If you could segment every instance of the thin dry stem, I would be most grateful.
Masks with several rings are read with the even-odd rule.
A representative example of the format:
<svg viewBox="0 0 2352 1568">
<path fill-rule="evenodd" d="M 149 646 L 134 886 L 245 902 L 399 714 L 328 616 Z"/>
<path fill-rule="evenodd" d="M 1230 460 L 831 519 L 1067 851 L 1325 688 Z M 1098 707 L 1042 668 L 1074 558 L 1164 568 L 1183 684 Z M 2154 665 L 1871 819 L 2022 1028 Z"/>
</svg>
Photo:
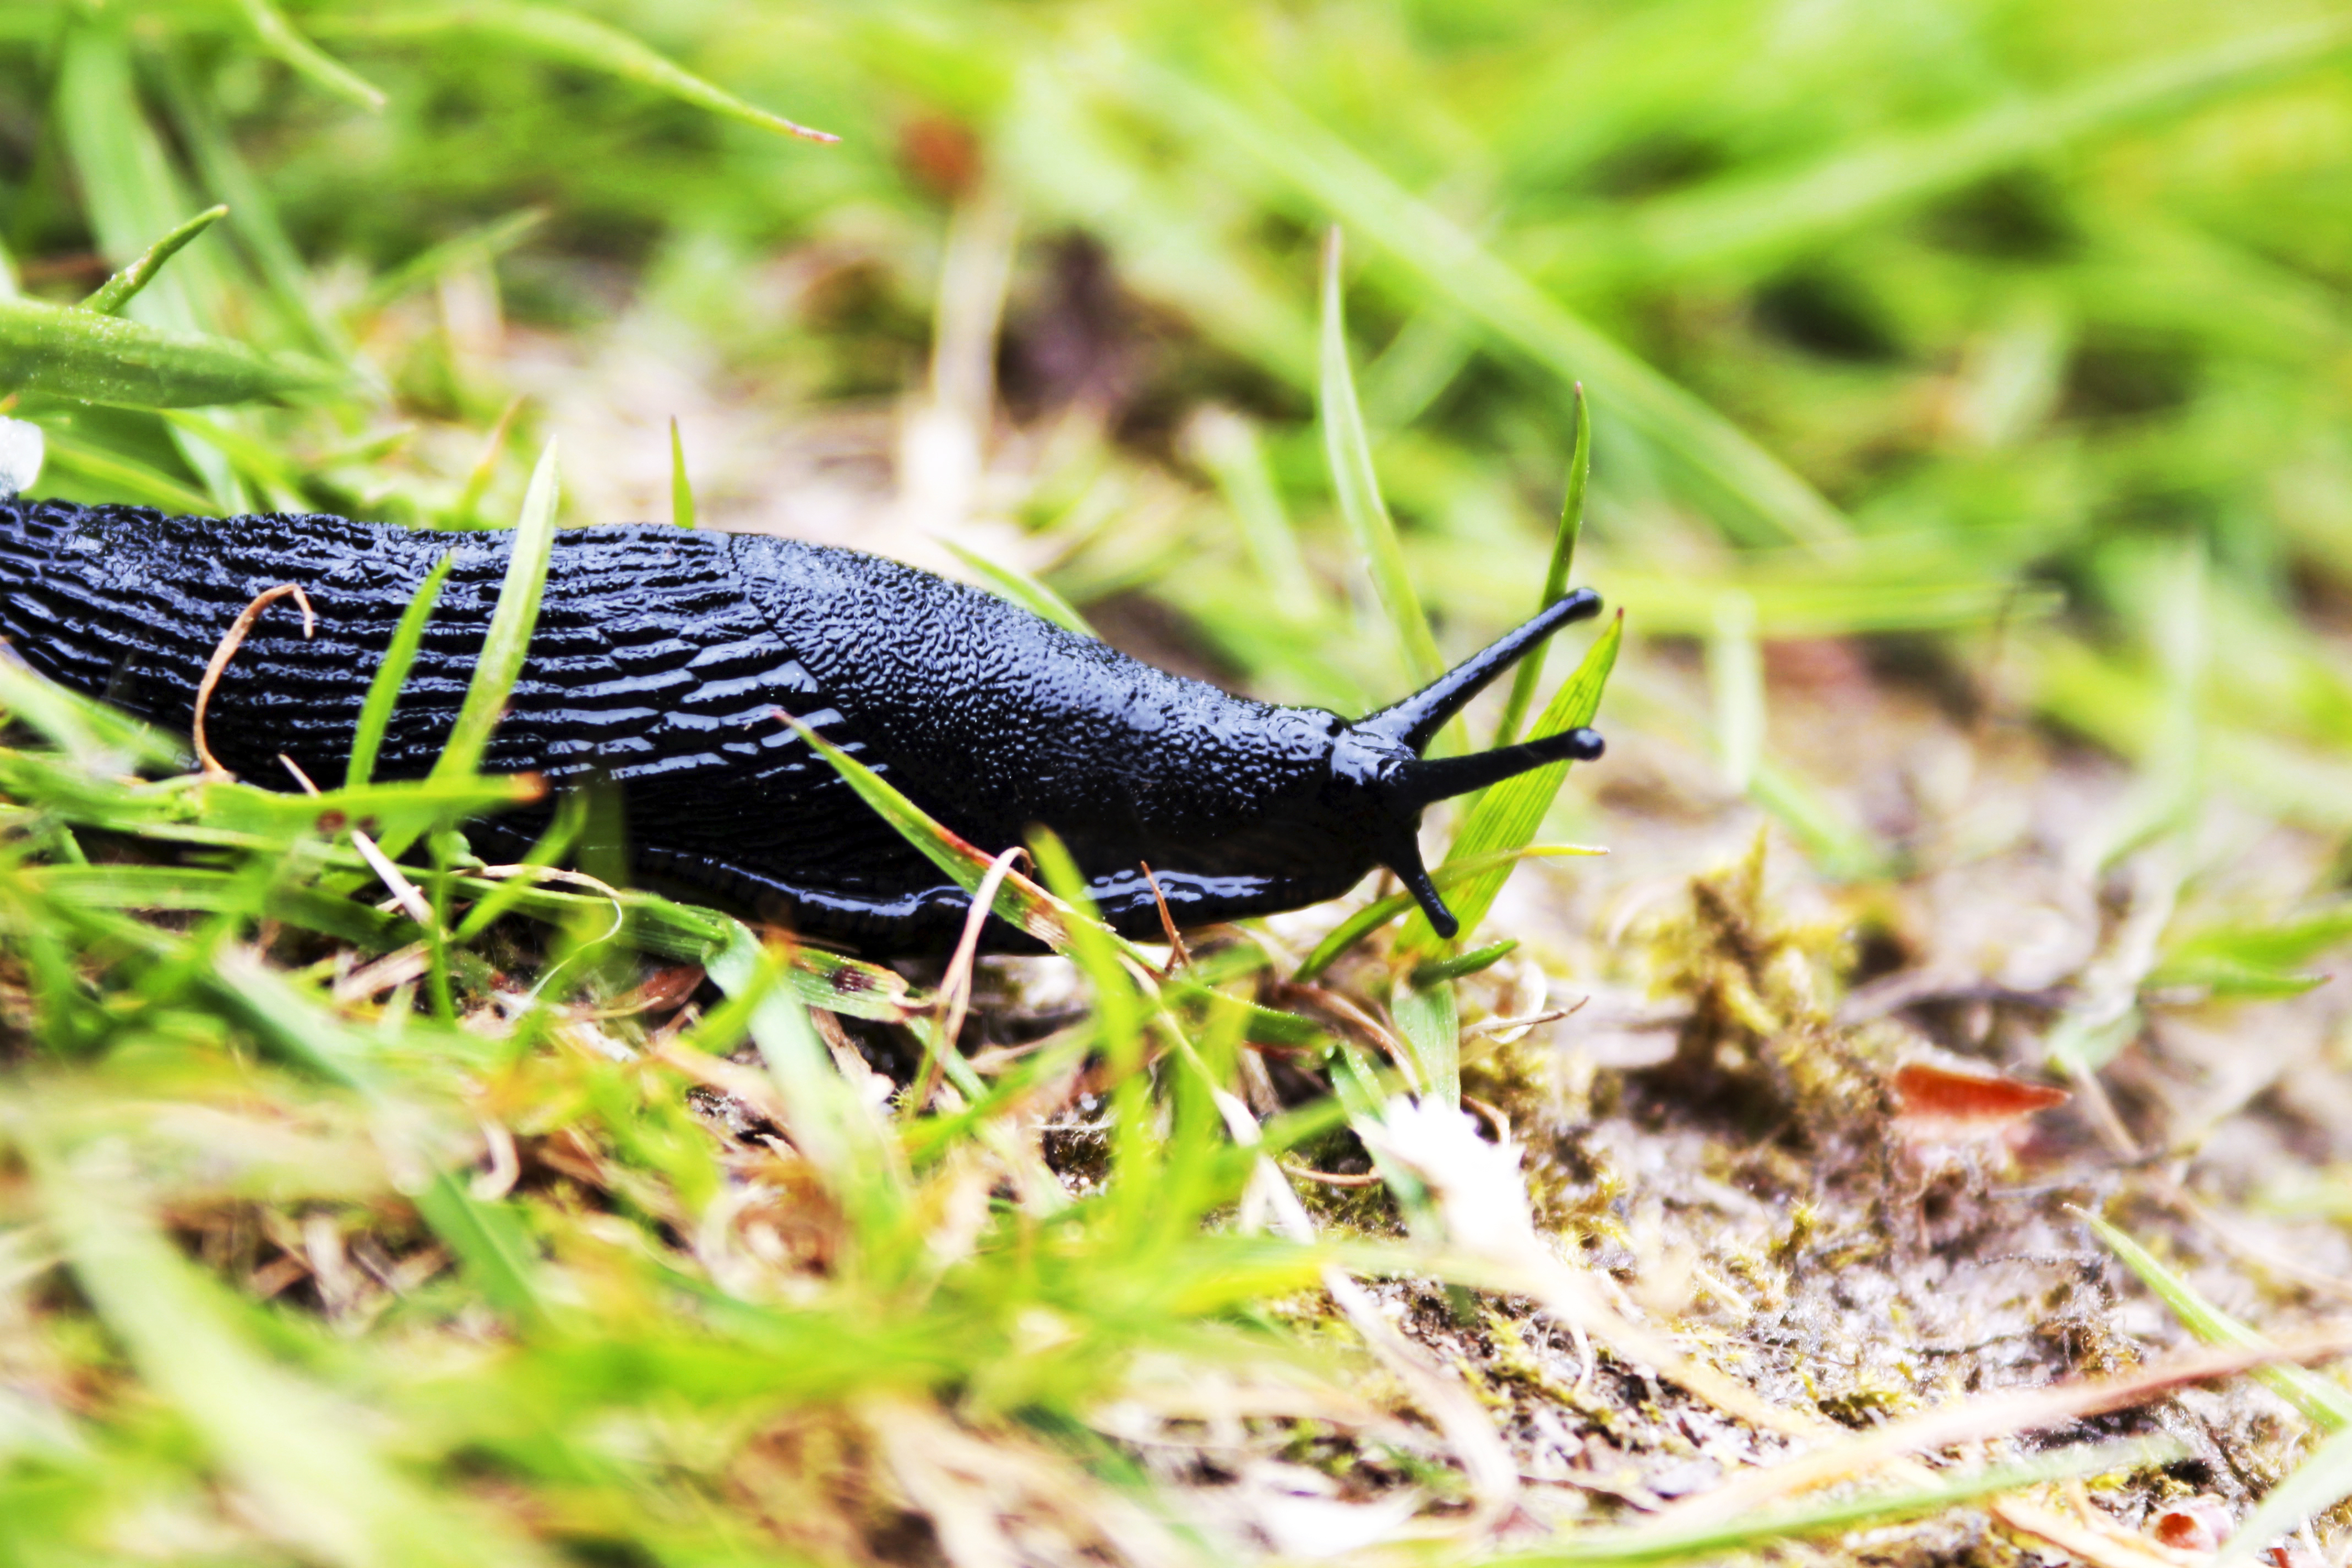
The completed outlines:
<svg viewBox="0 0 2352 1568">
<path fill-rule="evenodd" d="M 208 703 L 229 662 L 261 614 L 271 603 L 292 595 L 303 613 L 305 639 L 315 636 L 316 616 L 305 591 L 298 584 L 285 583 L 262 592 L 245 607 L 218 643 L 199 681 L 194 703 L 192 739 L 203 773 L 221 780 L 235 776 L 218 762 L 209 746 L 205 731 Z"/>
</svg>

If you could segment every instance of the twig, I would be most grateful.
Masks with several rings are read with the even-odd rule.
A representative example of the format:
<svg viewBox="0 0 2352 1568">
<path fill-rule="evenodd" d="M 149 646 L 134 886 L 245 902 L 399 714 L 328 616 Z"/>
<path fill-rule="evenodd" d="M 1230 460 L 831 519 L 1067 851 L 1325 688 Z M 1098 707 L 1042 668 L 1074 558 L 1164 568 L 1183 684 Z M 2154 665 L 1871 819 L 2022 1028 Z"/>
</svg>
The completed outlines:
<svg viewBox="0 0 2352 1568">
<path fill-rule="evenodd" d="M 1282 991 L 1303 998 L 1355 1027 L 1395 1063 L 1416 1095 L 1423 1089 L 1417 1066 L 1400 1041 L 1358 1004 L 1339 994 L 1316 984 L 1289 982 L 1279 987 Z"/>
<path fill-rule="evenodd" d="M 1498 1143 L 1510 1144 L 1512 1131 L 1507 1117 L 1500 1109 L 1483 1100 L 1464 1092 L 1460 1097 L 1463 1105 L 1475 1111 L 1487 1122 Z"/>
<path fill-rule="evenodd" d="M 1355 1188 L 1370 1187 L 1381 1184 L 1384 1179 L 1378 1172 L 1350 1174 L 1327 1173 L 1289 1163 L 1279 1163 L 1278 1168 L 1286 1175 L 1327 1186 Z"/>
<path fill-rule="evenodd" d="M 936 1091 L 947 1052 L 954 1049 L 967 1013 L 978 943 L 998 893 L 1018 860 L 1027 858 L 1027 850 L 1016 845 L 994 858 L 974 893 L 960 939 L 939 993 L 938 1005 L 945 1008 L 934 1055 L 928 1059 L 916 1091 L 908 1103 L 910 1110 L 919 1111 Z"/>
<path fill-rule="evenodd" d="M 1854 1477 L 1903 1458 L 1962 1443 L 1990 1440 L 2149 1402 L 2184 1386 L 2245 1373 L 2260 1366 L 2324 1361 L 2352 1353 L 2352 1328 L 2254 1346 L 2207 1350 L 2113 1378 L 2082 1380 L 2033 1389 L 1954 1401 L 1854 1436 L 1839 1438 L 1780 1465 L 1748 1472 L 1671 1510 L 1669 1516 L 1685 1524 L 1731 1518 L 1814 1487 Z M 1837 1430 L 1814 1422 L 1815 1437 Z"/>
<path fill-rule="evenodd" d="M 1589 1005 L 1592 997 L 1588 994 L 1571 1005 L 1514 1017 L 1485 1019 L 1464 1029 L 1461 1037 L 1464 1042 L 1559 1020 L 1571 1016 Z"/>
<path fill-rule="evenodd" d="M 1160 976 L 1164 979 L 1181 968 L 1191 968 L 1192 959 L 1180 934 L 1163 891 L 1148 862 L 1139 861 L 1140 868 L 1153 894 L 1159 916 L 1171 950 L 1170 962 Z"/>
<path fill-rule="evenodd" d="M 303 614 L 305 639 L 315 635 L 316 617 L 307 595 L 299 584 L 286 582 L 256 596 L 241 612 L 217 645 L 198 684 L 194 705 L 192 737 L 201 767 L 205 775 L 222 778 L 233 777 L 212 752 L 207 742 L 205 724 L 208 703 L 229 662 L 267 605 L 289 595 L 295 598 Z"/>
</svg>

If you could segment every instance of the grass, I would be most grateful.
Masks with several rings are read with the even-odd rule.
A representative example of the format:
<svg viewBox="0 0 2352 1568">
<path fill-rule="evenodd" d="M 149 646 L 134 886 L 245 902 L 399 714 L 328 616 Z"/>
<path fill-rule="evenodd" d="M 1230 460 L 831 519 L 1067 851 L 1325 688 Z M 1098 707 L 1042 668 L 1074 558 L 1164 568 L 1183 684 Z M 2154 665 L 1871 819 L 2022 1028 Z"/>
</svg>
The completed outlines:
<svg viewBox="0 0 2352 1568">
<path fill-rule="evenodd" d="M 2352 1264 L 2324 1219 L 2264 1254 L 2240 1211 L 2282 1168 L 2337 1189 L 2345 837 L 2352 829 L 2347 413 L 2344 25 L 2284 5 L 1799 13 L 1740 0 L 1414 6 L 409 5 L 20 3 L 0 14 L 0 410 L 43 435 L 42 494 L 206 511 L 313 508 L 432 528 L 520 530 L 456 740 L 429 780 L 373 783 L 369 741 L 344 787 L 310 797 L 191 774 L 180 742 L 0 668 L 0 1563 L 1194 1563 L 1335 1551 L 1375 1560 L 1685 1563 L 1802 1537 L 1821 1557 L 2015 1561 L 2058 1510 L 2126 1552 L 2185 1489 L 2221 1491 L 2252 1552 L 2344 1498 L 2338 1384 L 2289 1364 L 2259 1374 L 2319 1429 L 2279 1425 L 2243 1379 L 2199 1405 L 2197 1451 L 2000 1426 L 1914 1457 L 1838 1435 L 2021 1383 L 2074 1386 L 2178 1338 L 2294 1341 Z M 1432 817 L 1432 865 L 1465 929 L 1448 943 L 1387 886 L 1318 913 L 1196 935 L 1189 967 L 1101 927 L 1050 836 L 992 882 L 996 906 L 1061 955 L 936 973 L 826 953 L 567 861 L 577 806 L 517 871 L 474 859 L 463 826 L 533 792 L 478 771 L 529 638 L 557 526 L 631 519 L 816 532 L 883 548 L 1273 699 L 1370 708 L 1581 582 L 1623 612 L 1478 710 L 1464 736 L 1602 726 L 1609 761 L 1525 775 Z M 1890 1100 L 1891 1065 L 1932 1047 L 2074 1082 L 2072 1118 L 1939 1152 Z M 992 862 L 837 753 L 851 784 L 968 889 Z M 380 672 L 362 733 L 378 737 L 436 599 L 427 584 Z"/>
</svg>

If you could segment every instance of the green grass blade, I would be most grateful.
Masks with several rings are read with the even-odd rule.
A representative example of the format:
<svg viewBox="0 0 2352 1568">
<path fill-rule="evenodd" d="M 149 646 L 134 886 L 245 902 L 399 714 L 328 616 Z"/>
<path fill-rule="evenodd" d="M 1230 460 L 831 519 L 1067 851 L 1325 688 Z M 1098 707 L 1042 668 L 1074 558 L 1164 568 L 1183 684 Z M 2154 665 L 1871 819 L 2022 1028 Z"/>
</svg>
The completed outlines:
<svg viewBox="0 0 2352 1568">
<path fill-rule="evenodd" d="M 226 205 L 215 205 L 194 216 L 162 237 L 131 264 L 114 274 L 80 303 L 81 309 L 107 315 L 116 315 L 144 289 L 171 258 L 229 212 Z"/>
<path fill-rule="evenodd" d="M 1606 232 L 1592 236 L 1595 252 L 1610 256 L 1619 272 L 1649 281 L 1731 261 L 1759 267 L 1811 247 L 1878 216 L 1950 192 L 2009 166 L 2136 125 L 2173 119 L 2218 98 L 2263 86 L 2326 62 L 2352 45 L 2352 23 L 2339 17 L 2295 24 L 2122 68 L 2096 79 L 2045 94 L 2014 97 L 1957 124 L 1920 133 L 1885 138 L 1793 172 L 1739 178 L 1654 201 L 1632 215 L 1617 245 Z"/>
<path fill-rule="evenodd" d="M 1454 957 L 1429 961 L 1416 966 L 1409 978 L 1414 987 L 1425 987 L 1441 982 L 1463 978 L 1488 968 L 1518 948 L 1520 944 L 1517 939 L 1507 939 Z"/>
<path fill-rule="evenodd" d="M 728 942 L 706 965 L 711 981 L 748 1007 L 747 1028 L 782 1096 L 792 1142 L 820 1170 L 834 1191 L 868 1223 L 880 1219 L 898 1205 L 898 1157 L 878 1123 L 845 1081 L 801 1003 L 781 984 L 784 969 L 749 929 L 731 921 Z"/>
<path fill-rule="evenodd" d="M 0 712 L 38 732 L 63 752 L 71 765 L 94 778 L 118 777 L 142 766 L 178 770 L 191 760 L 182 746 L 118 710 L 82 697 L 57 685 L 16 660 L 0 660 Z"/>
<path fill-rule="evenodd" d="M 794 718 L 792 726 L 877 814 L 964 890 L 976 894 L 992 864 L 992 858 L 933 819 L 881 776 Z M 1056 947 L 1066 941 L 1059 914 L 1039 888 L 1016 872 L 1003 879 L 992 910 L 1009 923 Z"/>
<path fill-rule="evenodd" d="M 212 497 L 134 459 L 44 427 L 47 467 L 52 473 L 86 481 L 108 499 L 156 506 L 167 510 L 199 515 L 215 514 L 218 510 Z"/>
<path fill-rule="evenodd" d="M 1076 634 L 1092 638 L 1097 636 L 1080 612 L 1045 584 L 1031 575 L 996 563 L 954 541 L 935 535 L 936 541 L 985 582 L 991 590 L 1035 615 Z"/>
<path fill-rule="evenodd" d="M 1727 589 L 1719 595 L 1705 655 L 1714 709 L 1717 747 L 1726 785 L 1742 795 L 1750 791 L 1760 765 L 1766 729 L 1766 692 L 1761 654 L 1756 632 L 1757 614 L 1753 598 L 1738 589 Z"/>
<path fill-rule="evenodd" d="M 2158 1440 L 2076 1446 L 2013 1464 L 1994 1466 L 1948 1479 L 1817 1500 L 1781 1511 L 1749 1515 L 1693 1528 L 1671 1526 L 1572 1534 L 1558 1545 L 1488 1560 L 1492 1568 L 1628 1568 L 1717 1559 L 1746 1552 L 1769 1542 L 1834 1534 L 1927 1516 L 1978 1500 L 2059 1479 L 2151 1468 L 2175 1460 L 2184 1451 L 2177 1442 Z"/>
<path fill-rule="evenodd" d="M 1445 865 L 1451 867 L 1476 857 L 1517 848 L 1532 840 L 1567 774 L 1570 763 L 1562 761 L 1493 785 L 1477 798 L 1451 845 Z M 1622 613 L 1610 621 L 1573 674 L 1562 685 L 1532 728 L 1531 738 L 1541 738 L 1592 723 L 1622 640 Z M 1507 867 L 1477 874 L 1449 900 L 1465 938 L 1485 916 L 1510 872 Z M 1426 957 L 1444 944 L 1417 909 L 1398 939 L 1399 954 Z"/>
<path fill-rule="evenodd" d="M 2214 1307 L 2182 1277 L 2168 1268 L 2127 1233 L 2094 1214 L 2082 1216 L 2100 1240 L 2121 1259 L 2150 1291 L 2166 1304 L 2201 1344 L 2253 1348 L 2267 1344 L 2265 1338 L 2250 1326 Z M 2273 1363 L 2255 1368 L 2253 1374 L 2326 1433 L 2336 1433 L 2352 1426 L 2352 1391 L 2332 1378 L 2297 1365 Z"/>
<path fill-rule="evenodd" d="M 130 264 L 161 234 L 175 226 L 194 205 L 136 86 L 129 36 L 119 16 L 84 11 L 66 30 L 56 79 L 55 116 L 62 144 L 82 191 L 89 221 L 102 253 L 119 267 Z M 154 279 L 129 306 L 129 314 L 142 323 L 170 332 L 210 331 L 237 318 L 238 284 L 231 251 L 215 247 L 196 249 Z M 242 485 L 228 460 L 207 443 L 185 431 L 173 431 L 173 442 L 225 513 L 249 510 Z"/>
<path fill-rule="evenodd" d="M 343 1402 L 271 1359 L 235 1321 L 240 1307 L 186 1262 L 100 1158 L 75 1158 L 41 1137 L 23 1141 L 45 1208 L 82 1289 L 149 1385 L 181 1413 L 218 1465 L 247 1490 L 274 1524 L 321 1561 L 362 1568 L 391 1562 L 433 1564 L 545 1563 L 545 1556 L 516 1531 L 414 1486 L 370 1446 Z"/>
<path fill-rule="evenodd" d="M 1561 515 L 1538 609 L 1549 606 L 1564 595 L 1581 530 L 1591 463 L 1591 415 L 1581 384 L 1573 388 L 1574 440 Z M 1498 748 L 1516 742 L 1540 682 L 1549 650 L 1549 639 L 1528 651 L 1516 671 L 1493 744 Z"/>
<path fill-rule="evenodd" d="M 1072 922 L 1068 945 L 1070 954 L 1087 976 L 1093 990 L 1099 1043 L 1115 1073 L 1124 1077 L 1140 1061 L 1141 1026 L 1147 1015 L 1144 1000 L 1120 962 L 1121 954 L 1115 938 L 1095 910 L 1085 878 L 1060 838 L 1042 829 L 1033 835 L 1031 847 L 1042 883 L 1064 902 L 1089 918 Z"/>
<path fill-rule="evenodd" d="M 706 110 L 766 131 L 821 142 L 837 142 L 838 136 L 800 124 L 750 103 L 679 66 L 634 37 L 603 22 L 551 5 L 479 0 L 465 5 L 387 8 L 334 17 L 335 26 L 388 36 L 467 31 L 491 37 L 548 59 L 630 80 Z"/>
<path fill-rule="evenodd" d="M 2253 1563 L 2270 1543 L 2352 1495 L 2352 1430 L 2339 1430 L 2330 1436 L 2263 1498 L 2214 1559 L 2215 1568 L 2235 1568 L 2239 1564 Z"/>
<path fill-rule="evenodd" d="M 671 504 L 673 523 L 681 529 L 691 530 L 696 526 L 695 501 L 688 472 L 678 422 L 674 416 L 669 422 L 671 455 Z"/>
<path fill-rule="evenodd" d="M 219 119 L 211 91 L 194 89 L 176 56 L 161 59 L 159 76 L 176 132 L 207 192 L 232 210 L 227 227 L 278 299 L 285 315 L 310 339 L 313 350 L 357 376 L 365 373 L 353 365 L 353 346 L 349 336 L 321 303 L 306 268 L 285 228 L 271 192 L 237 150 Z"/>
<path fill-rule="evenodd" d="M 1817 546 L 1834 545 L 1851 534 L 1850 524 L 1816 489 L 1705 403 L 1557 301 L 1440 210 L 1419 198 L 1270 89 L 1256 93 L 1246 110 L 1175 73 L 1133 66 L 1127 74 L 1132 106 L 1168 116 L 1188 134 L 1202 134 L 1243 151 L 1394 257 L 1419 279 L 1498 340 L 1570 384 L 1584 383 L 1609 400 L 1612 411 L 1742 502 L 1779 537 Z"/>
<path fill-rule="evenodd" d="M 295 28 L 272 0 L 238 0 L 239 8 L 261 47 L 297 73 L 328 92 L 372 110 L 382 110 L 387 100 L 383 91 L 319 48 Z"/>
<path fill-rule="evenodd" d="M 299 510 L 308 504 L 302 500 L 302 481 L 294 465 L 278 446 L 220 422 L 217 409 L 206 414 L 185 408 L 159 409 L 158 414 L 168 426 L 193 434 L 215 447 L 244 475 L 257 480 L 280 500 L 276 503 L 283 510 Z"/>
<path fill-rule="evenodd" d="M 1208 471 L 1237 523 L 1246 550 L 1272 593 L 1275 608 L 1288 619 L 1304 620 L 1316 615 L 1321 596 L 1303 554 L 1294 523 L 1283 504 L 1255 422 L 1224 409 L 1209 409 L 1196 416 L 1187 433 L 1186 451 Z"/>
<path fill-rule="evenodd" d="M 42 892 L 91 908 L 145 911 L 248 912 L 377 951 L 415 935 L 414 923 L 317 889 L 280 884 L 271 887 L 257 907 L 243 903 L 243 887 L 231 873 L 177 866 L 68 865 L 26 868 L 16 873 Z"/>
<path fill-rule="evenodd" d="M 20 300 L 0 300 L 0 375 L 10 390 L 91 402 L 149 408 L 215 405 L 303 395 L 331 389 L 340 378 L 327 367 L 258 354 L 233 342 L 190 332 L 168 331 L 120 318 Z"/>
<path fill-rule="evenodd" d="M 1341 238 L 1336 227 L 1328 236 L 1322 260 L 1318 412 L 1332 482 L 1342 517 L 1368 569 L 1409 671 L 1418 684 L 1434 679 L 1444 668 L 1381 495 L 1355 388 L 1346 337 L 1341 296 Z"/>
<path fill-rule="evenodd" d="M 1853 882 L 1897 874 L 1900 862 L 1895 850 L 1803 776 L 1765 756 L 1758 756 L 1748 784 L 1749 797 L 1776 819 L 1795 839 L 1816 869 L 1833 881 Z"/>
<path fill-rule="evenodd" d="M 478 770 L 523 666 L 538 616 L 551 553 L 559 497 L 556 441 L 551 438 L 538 461 L 525 496 L 505 579 L 457 721 L 430 776 L 437 781 L 466 777 Z"/>
<path fill-rule="evenodd" d="M 992 863 L 991 857 L 929 817 L 882 777 L 795 720 L 793 726 L 869 805 L 957 885 L 975 894 Z M 1087 913 L 1059 900 L 1017 871 L 1003 879 L 992 910 L 994 915 L 1062 952 L 1071 953 L 1076 927 L 1090 926 L 1130 963 L 1149 967 L 1150 961 L 1140 949 Z M 1320 1028 L 1302 1017 L 1245 1004 L 1249 1037 L 1276 1044 L 1296 1044 L 1319 1037 Z M 1163 983 L 1168 990 L 1191 1001 L 1207 1001 L 1216 994 L 1180 973 Z"/>
<path fill-rule="evenodd" d="M 1413 1054 L 1427 1100 L 1453 1109 L 1460 1106 L 1459 1021 L 1457 1002 L 1452 980 L 1441 977 L 1424 985 L 1409 981 L 1400 986 L 1391 1000 L 1391 1012 L 1404 1043 Z"/>
<path fill-rule="evenodd" d="M 462 268 L 488 264 L 517 247 L 545 223 L 548 214 L 542 207 L 526 208 L 465 231 L 422 250 L 371 284 L 353 310 L 357 316 L 372 315 L 415 289 Z"/>
<path fill-rule="evenodd" d="M 413 668 L 429 618 L 454 564 L 454 553 L 444 553 L 427 573 L 406 606 L 367 692 L 353 739 L 346 772 L 346 787 L 362 786 L 372 782 L 373 767 L 396 702 Z"/>
<path fill-rule="evenodd" d="M 509 1207 L 476 1197 L 456 1173 L 441 1169 L 411 1196 L 420 1216 L 457 1258 L 461 1269 L 494 1308 L 519 1328 L 544 1328 L 548 1310 L 536 1281 L 539 1261 L 532 1243 Z"/>
</svg>

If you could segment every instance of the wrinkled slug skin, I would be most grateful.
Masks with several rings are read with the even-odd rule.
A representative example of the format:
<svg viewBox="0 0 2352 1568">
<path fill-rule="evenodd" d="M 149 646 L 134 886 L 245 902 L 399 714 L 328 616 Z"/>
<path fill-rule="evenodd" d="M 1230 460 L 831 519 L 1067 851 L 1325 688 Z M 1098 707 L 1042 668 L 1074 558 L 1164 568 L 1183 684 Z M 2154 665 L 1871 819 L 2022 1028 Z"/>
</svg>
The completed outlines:
<svg viewBox="0 0 2352 1568">
<path fill-rule="evenodd" d="M 774 712 L 791 712 L 884 775 L 947 826 L 994 853 L 1045 824 L 1068 842 L 1108 916 L 1136 935 L 1158 931 L 1158 913 L 1137 863 L 1149 861 L 1181 923 L 1295 908 L 1341 893 L 1374 866 L 1380 847 L 1328 804 L 1338 716 L 1254 702 L 1151 668 L 976 590 L 856 552 L 768 538 L 643 525 L 560 530 L 528 658 L 485 764 L 488 772 L 537 771 L 556 789 L 609 779 L 625 802 L 630 858 L 641 872 L 708 890 L 816 936 L 878 953 L 935 952 L 955 940 L 967 897 L 866 806 Z M 389 729 L 376 771 L 383 779 L 422 777 L 453 726 L 513 547 L 509 532 L 433 533 L 310 514 L 211 519 L 0 498 L 0 629 L 28 665 L 59 683 L 184 733 L 205 665 L 239 612 L 267 588 L 299 583 L 319 617 L 311 640 L 290 598 L 268 606 L 236 654 L 207 707 L 207 738 L 223 763 L 253 784 L 290 788 L 281 752 L 325 788 L 340 783 L 368 686 L 404 608 L 435 561 L 450 552 L 454 566 Z M 500 844 L 532 826 L 528 816 L 478 826 Z"/>
</svg>

